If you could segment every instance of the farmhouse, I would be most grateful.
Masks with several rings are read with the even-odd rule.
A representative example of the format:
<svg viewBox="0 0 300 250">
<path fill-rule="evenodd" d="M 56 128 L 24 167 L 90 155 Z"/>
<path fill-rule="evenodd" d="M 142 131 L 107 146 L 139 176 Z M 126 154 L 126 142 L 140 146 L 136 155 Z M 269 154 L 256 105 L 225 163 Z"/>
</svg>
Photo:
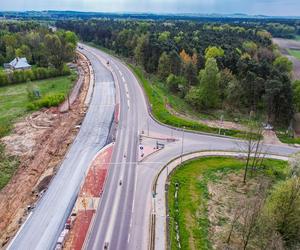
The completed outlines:
<svg viewBox="0 0 300 250">
<path fill-rule="evenodd" d="M 26 58 L 20 58 L 18 57 L 16 58 L 12 61 L 9 63 L 4 64 L 4 68 L 8 70 L 23 70 L 30 69 L 31 67 L 30 63 L 29 65 Z"/>
</svg>

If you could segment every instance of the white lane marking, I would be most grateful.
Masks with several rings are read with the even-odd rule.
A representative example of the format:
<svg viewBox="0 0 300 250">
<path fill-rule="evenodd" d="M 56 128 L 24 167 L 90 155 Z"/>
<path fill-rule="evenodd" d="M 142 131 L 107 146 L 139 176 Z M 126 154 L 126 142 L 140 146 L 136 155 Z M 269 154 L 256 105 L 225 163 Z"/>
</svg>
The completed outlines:
<svg viewBox="0 0 300 250">
<path fill-rule="evenodd" d="M 126 82 L 124 76 L 122 76 L 122 79 L 124 83 Z"/>
<path fill-rule="evenodd" d="M 133 196 L 132 212 L 132 215 L 134 213 L 135 203 L 135 196 L 137 185 L 137 172 L 135 175 L 135 184 Z"/>
<path fill-rule="evenodd" d="M 127 241 L 129 244 L 130 238 L 130 233 L 129 233 Z"/>
<path fill-rule="evenodd" d="M 129 99 L 127 100 L 128 108 L 130 108 L 130 103 Z"/>
<path fill-rule="evenodd" d="M 118 186 L 120 185 L 118 183 L 117 189 L 115 197 L 113 204 L 113 207 L 111 211 L 111 216 L 109 221 L 108 228 L 106 232 L 105 242 L 110 242 L 115 226 L 116 225 L 115 222 L 117 218 L 117 210 L 118 210 L 122 192 L 122 186 Z M 125 168 L 125 164 L 124 164 L 126 159 L 124 158 L 123 157 L 122 162 L 123 164 L 120 166 L 121 170 L 121 178 L 123 179 Z M 127 144 L 128 146 L 128 143 Z"/>
<path fill-rule="evenodd" d="M 128 84 L 125 84 L 125 87 L 126 93 L 129 93 L 128 86 Z"/>
</svg>

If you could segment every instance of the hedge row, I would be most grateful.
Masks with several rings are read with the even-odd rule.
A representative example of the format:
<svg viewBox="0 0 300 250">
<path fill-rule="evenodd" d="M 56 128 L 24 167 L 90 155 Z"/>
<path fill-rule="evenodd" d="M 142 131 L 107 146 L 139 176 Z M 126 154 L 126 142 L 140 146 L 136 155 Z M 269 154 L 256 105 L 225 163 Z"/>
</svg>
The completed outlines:
<svg viewBox="0 0 300 250">
<path fill-rule="evenodd" d="M 22 83 L 22 82 L 40 80 L 54 77 L 61 76 L 70 75 L 71 73 L 70 69 L 65 65 L 62 70 L 58 70 L 52 67 L 46 68 L 39 67 L 35 67 L 29 70 L 19 71 L 15 71 L 8 73 L 4 71 L 0 72 L 0 86 L 5 86 L 13 84 Z"/>
</svg>

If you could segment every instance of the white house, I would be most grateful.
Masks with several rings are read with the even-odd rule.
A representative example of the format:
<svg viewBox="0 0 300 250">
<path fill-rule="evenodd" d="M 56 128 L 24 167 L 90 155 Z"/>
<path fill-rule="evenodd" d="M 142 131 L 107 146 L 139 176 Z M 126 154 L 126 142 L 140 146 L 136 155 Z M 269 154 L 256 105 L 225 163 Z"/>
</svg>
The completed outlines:
<svg viewBox="0 0 300 250">
<path fill-rule="evenodd" d="M 26 58 L 20 58 L 18 57 L 16 58 L 12 61 L 9 63 L 4 64 L 4 68 L 6 69 L 15 70 L 23 70 L 30 69 L 31 67 L 30 63 L 29 65 Z"/>
</svg>

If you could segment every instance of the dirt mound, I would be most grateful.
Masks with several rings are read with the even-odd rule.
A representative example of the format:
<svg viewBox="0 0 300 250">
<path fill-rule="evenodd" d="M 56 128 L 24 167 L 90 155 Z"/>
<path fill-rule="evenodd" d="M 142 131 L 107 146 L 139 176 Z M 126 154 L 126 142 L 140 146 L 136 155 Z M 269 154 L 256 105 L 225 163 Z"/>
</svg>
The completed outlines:
<svg viewBox="0 0 300 250">
<path fill-rule="evenodd" d="M 34 113 L 27 117 L 22 121 L 18 122 L 14 127 L 13 134 L 5 137 L 1 140 L 6 146 L 6 148 L 9 154 L 19 156 L 24 156 L 29 155 L 35 153 L 34 150 L 36 144 L 40 137 L 50 128 L 54 126 L 56 120 L 57 120 L 59 115 L 56 110 L 51 110 L 39 111 Z"/>
<path fill-rule="evenodd" d="M 84 102 L 89 83 L 89 74 L 84 75 L 84 82 L 79 96 L 72 106 L 72 109 L 66 113 L 59 113 L 58 108 L 53 108 L 36 112 L 32 114 L 16 124 L 15 124 L 13 133 L 2 140 L 5 143 L 8 153 L 19 156 L 21 162 L 20 166 L 7 186 L 0 191 L 0 248 L 5 246 L 14 235 L 27 214 L 27 206 L 35 203 L 40 196 L 39 192 L 43 191 L 47 186 L 55 173 L 70 145 L 73 141 L 78 131 L 75 126 L 82 122 L 86 109 Z M 79 56 L 79 65 L 85 69 L 88 64 L 83 56 Z"/>
</svg>

